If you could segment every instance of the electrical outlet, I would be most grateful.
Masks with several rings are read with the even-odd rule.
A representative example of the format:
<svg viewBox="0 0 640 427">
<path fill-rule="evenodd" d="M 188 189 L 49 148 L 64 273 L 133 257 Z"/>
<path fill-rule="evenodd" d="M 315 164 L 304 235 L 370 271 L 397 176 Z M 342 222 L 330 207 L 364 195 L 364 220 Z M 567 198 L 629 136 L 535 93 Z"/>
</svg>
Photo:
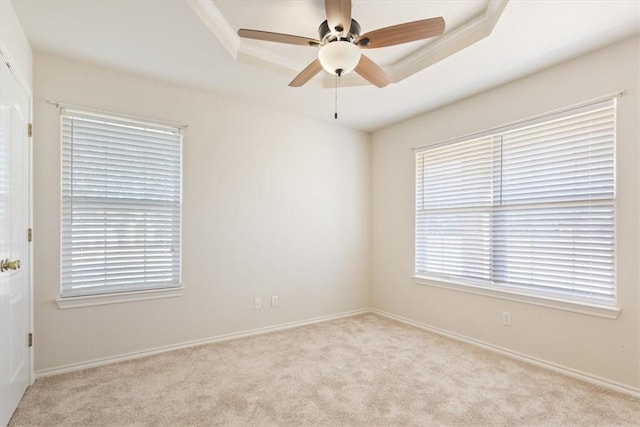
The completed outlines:
<svg viewBox="0 0 640 427">
<path fill-rule="evenodd" d="M 278 305 L 278 296 L 272 296 L 271 299 L 271 307 L 277 307 Z"/>
<path fill-rule="evenodd" d="M 503 312 L 502 314 L 502 318 L 503 324 L 507 326 L 511 326 L 511 313 L 509 312 Z"/>
<path fill-rule="evenodd" d="M 261 299 L 260 297 L 256 297 L 255 299 L 254 297 L 254 309 L 257 310 L 261 309 Z"/>
</svg>

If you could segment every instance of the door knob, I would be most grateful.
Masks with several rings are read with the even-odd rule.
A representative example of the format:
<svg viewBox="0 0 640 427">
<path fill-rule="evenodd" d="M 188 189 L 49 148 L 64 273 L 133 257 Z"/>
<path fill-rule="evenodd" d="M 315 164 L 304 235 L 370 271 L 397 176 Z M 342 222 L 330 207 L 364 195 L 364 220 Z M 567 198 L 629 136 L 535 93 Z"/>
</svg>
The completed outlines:
<svg viewBox="0 0 640 427">
<path fill-rule="evenodd" d="M 0 261 L 0 272 L 3 272 L 7 270 L 16 270 L 20 268 L 21 266 L 21 261 L 19 260 L 10 261 L 9 259 L 5 259 L 5 260 Z"/>
</svg>

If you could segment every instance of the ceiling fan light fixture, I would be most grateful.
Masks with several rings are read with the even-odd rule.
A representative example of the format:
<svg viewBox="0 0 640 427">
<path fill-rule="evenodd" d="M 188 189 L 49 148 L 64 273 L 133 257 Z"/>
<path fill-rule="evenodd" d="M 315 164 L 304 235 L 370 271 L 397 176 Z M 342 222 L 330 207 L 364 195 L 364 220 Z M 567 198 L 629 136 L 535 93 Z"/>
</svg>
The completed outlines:
<svg viewBox="0 0 640 427">
<path fill-rule="evenodd" d="M 325 15 L 327 19 L 321 23 L 318 29 L 318 39 L 259 30 L 239 29 L 237 34 L 243 38 L 311 47 L 320 47 L 317 58 L 306 67 L 288 84 L 292 87 L 300 87 L 306 83 L 323 70 L 338 76 L 354 71 L 370 83 L 380 88 L 394 82 L 385 70 L 365 55 L 361 54 L 360 49 L 367 49 L 399 45 L 442 35 L 445 29 L 445 22 L 442 17 L 423 19 L 390 26 L 367 32 L 362 35 L 359 23 L 351 17 L 352 0 L 325 0 Z M 340 80 L 336 79 L 336 88 Z"/>
<path fill-rule="evenodd" d="M 353 71 L 358 64 L 361 56 L 360 48 L 351 42 L 341 40 L 328 43 L 321 47 L 318 53 L 318 58 L 323 68 L 328 72 L 335 75 L 343 75 Z"/>
</svg>

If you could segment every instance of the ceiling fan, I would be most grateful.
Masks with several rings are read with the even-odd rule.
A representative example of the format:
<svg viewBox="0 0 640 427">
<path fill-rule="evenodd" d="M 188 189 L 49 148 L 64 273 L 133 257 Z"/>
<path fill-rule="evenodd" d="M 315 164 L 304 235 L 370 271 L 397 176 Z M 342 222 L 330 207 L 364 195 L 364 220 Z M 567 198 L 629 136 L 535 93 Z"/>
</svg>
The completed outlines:
<svg viewBox="0 0 640 427">
<path fill-rule="evenodd" d="M 354 70 L 365 79 L 377 87 L 383 87 L 393 82 L 390 76 L 376 63 L 361 53 L 361 49 L 371 49 L 396 45 L 442 35 L 445 29 L 445 20 L 441 17 L 425 19 L 382 28 L 360 35 L 360 25 L 351 16 L 352 0 L 325 0 L 326 20 L 322 22 L 318 30 L 319 39 L 257 30 L 239 29 L 237 33 L 240 37 L 295 45 L 319 47 L 318 58 L 312 62 L 288 84 L 293 87 L 300 87 L 306 83 L 323 69 L 339 77 Z"/>
</svg>

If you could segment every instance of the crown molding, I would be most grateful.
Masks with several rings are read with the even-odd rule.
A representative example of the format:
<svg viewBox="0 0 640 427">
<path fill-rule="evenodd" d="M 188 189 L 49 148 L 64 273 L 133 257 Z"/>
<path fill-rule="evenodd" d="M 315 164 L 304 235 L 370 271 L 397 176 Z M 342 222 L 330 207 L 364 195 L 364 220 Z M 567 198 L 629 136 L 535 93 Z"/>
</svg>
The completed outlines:
<svg viewBox="0 0 640 427">
<path fill-rule="evenodd" d="M 499 19 L 509 0 L 490 0 L 482 13 L 456 28 L 435 39 L 430 43 L 394 63 L 382 67 L 391 77 L 393 81 L 397 83 L 466 48 L 490 35 Z M 250 44 L 240 38 L 224 17 L 215 4 L 213 0 L 189 0 L 189 4 L 234 59 L 241 62 L 259 66 L 293 78 L 308 64 L 300 64 L 273 53 L 270 49 Z M 351 73 L 341 78 L 340 85 L 343 87 L 369 85 L 367 81 L 355 73 Z M 312 79 L 311 84 L 315 81 L 320 82 L 325 88 L 333 88 L 336 80 L 328 74 L 320 79 Z"/>
<path fill-rule="evenodd" d="M 236 59 L 241 62 L 259 66 L 270 70 L 278 72 L 287 76 L 295 77 L 306 65 L 302 65 L 297 62 L 275 54 L 269 50 L 245 43 L 242 40 L 236 54 Z"/>
<path fill-rule="evenodd" d="M 429 44 L 388 67 L 389 72 L 396 83 L 460 51 L 485 38 L 491 34 L 509 0 L 491 0 L 482 14 L 443 36 L 435 39 Z"/>
<path fill-rule="evenodd" d="M 203 22 L 216 37 L 234 60 L 238 60 L 238 50 L 241 43 L 241 39 L 222 14 L 212 0 L 188 0 L 189 5 L 198 15 Z"/>
</svg>

